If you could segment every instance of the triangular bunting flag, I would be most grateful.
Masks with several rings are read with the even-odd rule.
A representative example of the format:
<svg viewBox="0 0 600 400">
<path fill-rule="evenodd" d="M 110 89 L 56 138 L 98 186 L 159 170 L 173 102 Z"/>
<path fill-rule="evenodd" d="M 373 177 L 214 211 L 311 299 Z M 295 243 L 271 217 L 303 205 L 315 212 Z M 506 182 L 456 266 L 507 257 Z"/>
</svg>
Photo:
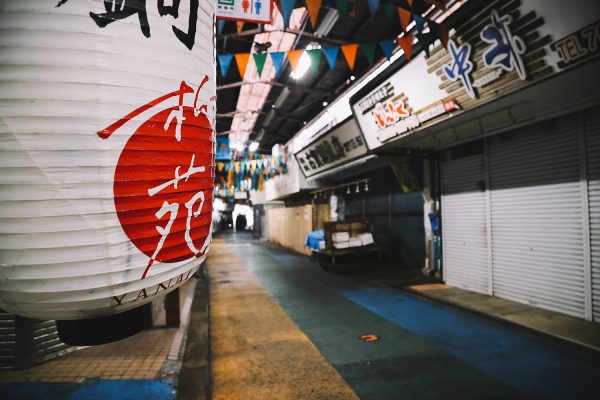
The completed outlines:
<svg viewBox="0 0 600 400">
<path fill-rule="evenodd" d="M 360 46 L 366 57 L 369 64 L 369 65 L 373 64 L 375 53 L 376 48 L 376 44 L 374 42 L 372 43 L 364 43 L 360 45 Z"/>
<path fill-rule="evenodd" d="M 417 29 L 418 33 L 422 33 L 424 25 L 424 18 L 419 14 L 415 13 L 411 16 L 413 16 L 413 21 L 414 19 Z"/>
<path fill-rule="evenodd" d="M 410 61 L 411 57 L 412 49 L 413 38 L 412 34 L 408 33 L 405 33 L 402 37 L 398 37 L 396 40 L 399 46 L 403 49 L 405 56 L 408 61 Z"/>
<path fill-rule="evenodd" d="M 350 69 L 353 70 L 358 46 L 357 44 L 347 44 L 341 46 L 342 51 Z"/>
<path fill-rule="evenodd" d="M 396 6 L 393 4 L 386 4 L 388 3 L 384 4 L 383 5 L 384 12 L 387 18 L 389 19 L 393 18 L 396 13 L 396 9 L 395 11 Z"/>
<path fill-rule="evenodd" d="M 310 58 L 312 72 L 317 74 L 319 66 L 321 57 L 321 49 L 312 49 L 310 50 L 306 50 L 307 53 Z"/>
<path fill-rule="evenodd" d="M 223 170 L 224 164 L 223 162 L 218 162 L 217 164 L 217 168 L 220 173 Z"/>
<path fill-rule="evenodd" d="M 388 60 L 389 61 L 393 53 L 394 44 L 394 40 L 383 40 L 385 41 L 380 41 L 379 44 L 384 54 Z"/>
<path fill-rule="evenodd" d="M 284 57 L 285 53 L 286 52 L 271 52 L 273 53 L 269 53 L 271 57 L 276 73 L 276 76 L 278 76 L 280 72 Z"/>
<path fill-rule="evenodd" d="M 441 41 L 444 48 L 447 48 L 449 37 L 449 29 L 447 25 L 442 23 L 441 22 L 438 26 L 439 33 L 439 37 Z"/>
<path fill-rule="evenodd" d="M 406 0 L 408 5 L 408 6 L 412 8 L 413 0 Z"/>
<path fill-rule="evenodd" d="M 288 59 L 290 63 L 292 70 L 295 71 L 301 56 L 304 50 L 303 49 L 300 49 L 296 50 L 291 50 L 287 52 Z"/>
<path fill-rule="evenodd" d="M 436 32 L 432 31 L 425 33 L 419 33 L 418 32 L 417 37 L 420 47 L 425 51 L 427 58 L 430 55 L 429 50 L 430 45 L 434 43 L 437 38 L 437 36 Z"/>
<path fill-rule="evenodd" d="M 242 80 L 244 79 L 246 67 L 249 59 L 250 53 L 236 53 L 235 56 L 236 61 L 239 73 Z"/>
<path fill-rule="evenodd" d="M 339 51 L 339 47 L 331 47 L 329 48 L 323 48 L 322 50 L 325 55 L 326 58 L 330 67 L 330 70 L 334 70 L 336 62 Z"/>
<path fill-rule="evenodd" d="M 266 60 L 267 54 L 268 53 L 264 53 L 262 54 L 253 54 L 253 56 L 255 63 L 257 71 L 259 77 L 261 77 L 262 71 Z"/>
<path fill-rule="evenodd" d="M 379 0 L 368 0 L 368 4 L 371 14 L 371 15 L 375 15 L 376 12 L 379 6 Z"/>
<path fill-rule="evenodd" d="M 349 0 L 335 0 L 335 6 L 337 9 L 340 16 L 346 16 L 349 14 L 351 6 L 349 2 Z"/>
<path fill-rule="evenodd" d="M 232 54 L 222 54 L 218 55 L 218 60 L 220 65 L 221 73 L 222 77 L 226 77 L 230 67 L 233 56 Z"/>
<path fill-rule="evenodd" d="M 291 14 L 294 8 L 296 0 L 280 0 L 281 10 L 284 22 L 284 30 L 288 27 Z"/>
<path fill-rule="evenodd" d="M 244 25 L 244 21 L 236 21 L 236 27 L 237 33 L 238 33 L 242 32 Z"/>
<path fill-rule="evenodd" d="M 322 0 L 306 0 L 306 6 L 313 29 L 316 29 L 317 20 Z"/>
<path fill-rule="evenodd" d="M 222 34 L 225 24 L 226 21 L 224 20 L 218 20 L 217 23 L 217 32 L 219 35 Z"/>
<path fill-rule="evenodd" d="M 397 7 L 398 14 L 403 31 L 406 32 L 407 27 L 410 21 L 412 14 L 410 11 L 405 9 L 401 7 Z"/>
</svg>

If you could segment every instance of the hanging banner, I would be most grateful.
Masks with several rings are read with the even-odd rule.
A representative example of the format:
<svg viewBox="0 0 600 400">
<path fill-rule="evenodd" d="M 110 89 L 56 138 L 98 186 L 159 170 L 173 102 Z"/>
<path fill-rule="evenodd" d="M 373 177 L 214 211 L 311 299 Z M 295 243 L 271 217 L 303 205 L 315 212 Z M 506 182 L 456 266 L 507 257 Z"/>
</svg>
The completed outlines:
<svg viewBox="0 0 600 400">
<path fill-rule="evenodd" d="M 108 316 L 136 308 L 175 290 L 192 276 L 204 259 L 210 245 L 214 168 L 216 86 L 213 38 L 215 3 L 210 1 L 164 2 L 95 1 L 25 2 L 18 0 L 4 0 L 0 12 L 3 28 L 11 32 L 11 40 L 2 40 L 4 49 L 0 65 L 7 78 L 0 82 L 0 123 L 3 134 L 0 146 L 0 220 L 1 251 L 0 256 L 0 309 L 35 319 L 75 320 Z"/>
<path fill-rule="evenodd" d="M 217 0 L 216 19 L 222 19 L 267 24 L 272 24 L 272 20 L 273 0 Z"/>
</svg>

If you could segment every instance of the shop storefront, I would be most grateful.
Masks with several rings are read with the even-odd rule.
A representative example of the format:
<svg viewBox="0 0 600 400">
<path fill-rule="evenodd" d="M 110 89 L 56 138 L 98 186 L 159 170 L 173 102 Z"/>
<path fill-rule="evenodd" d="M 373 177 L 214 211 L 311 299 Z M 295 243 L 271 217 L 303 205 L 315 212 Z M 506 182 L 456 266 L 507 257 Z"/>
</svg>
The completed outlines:
<svg viewBox="0 0 600 400">
<path fill-rule="evenodd" d="M 524 303 L 590 320 L 600 320 L 600 240 L 599 229 L 600 147 L 599 87 L 595 75 L 600 67 L 598 60 L 600 41 L 597 6 L 591 5 L 574 10 L 566 5 L 549 10 L 540 2 L 493 2 L 482 10 L 466 6 L 448 24 L 453 27 L 447 50 L 440 45 L 432 48 L 428 57 L 421 53 L 395 72 L 391 71 L 352 99 L 353 111 L 370 149 L 376 153 L 392 153 L 410 150 L 435 152 L 438 162 L 426 193 L 432 193 L 432 208 L 441 210 L 441 229 L 443 241 L 443 280 L 451 285 Z"/>
</svg>

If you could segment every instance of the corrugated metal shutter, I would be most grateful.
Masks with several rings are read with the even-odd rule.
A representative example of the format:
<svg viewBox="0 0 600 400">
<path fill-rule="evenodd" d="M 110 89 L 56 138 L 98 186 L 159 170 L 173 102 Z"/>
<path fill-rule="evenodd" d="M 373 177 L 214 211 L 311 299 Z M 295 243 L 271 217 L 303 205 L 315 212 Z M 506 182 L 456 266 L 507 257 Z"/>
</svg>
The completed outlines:
<svg viewBox="0 0 600 400">
<path fill-rule="evenodd" d="M 16 336 L 15 315 L 4 311 L 0 310 L 0 369 L 14 368 L 16 361 Z"/>
<path fill-rule="evenodd" d="M 489 159 L 491 194 L 493 285 L 494 294 L 500 297 L 579 317 L 584 317 L 584 261 L 582 195 L 578 151 L 577 116 L 569 116 L 552 121 L 541 123 L 494 137 L 489 142 Z"/>
<path fill-rule="evenodd" d="M 461 154 L 461 148 L 449 150 L 443 154 L 442 167 L 442 216 L 444 271 L 444 280 L 450 285 L 482 293 L 488 293 L 488 265 L 487 222 L 484 161 L 483 150 L 479 141 L 479 147 L 467 149 L 466 153 Z"/>
<path fill-rule="evenodd" d="M 51 320 L 46 321 L 36 321 L 33 326 L 34 352 L 34 364 L 38 364 L 45 361 L 56 357 L 71 351 L 75 349 L 75 348 L 64 343 L 58 338 L 58 333 L 55 321 Z"/>
<path fill-rule="evenodd" d="M 591 245 L 592 294 L 592 304 L 593 320 L 597 322 L 600 321 L 600 108 L 595 108 L 585 113 L 584 120 L 586 136 L 587 169 L 589 200 L 590 231 Z"/>
</svg>

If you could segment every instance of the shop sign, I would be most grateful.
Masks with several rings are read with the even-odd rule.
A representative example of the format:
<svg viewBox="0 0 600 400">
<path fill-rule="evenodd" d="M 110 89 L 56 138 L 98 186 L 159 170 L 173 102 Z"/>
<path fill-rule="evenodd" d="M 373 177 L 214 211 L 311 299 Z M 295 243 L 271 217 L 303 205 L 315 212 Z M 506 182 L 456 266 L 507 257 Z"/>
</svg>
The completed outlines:
<svg viewBox="0 0 600 400">
<path fill-rule="evenodd" d="M 593 58 L 600 54 L 600 20 L 579 30 L 568 36 L 553 43 L 551 47 L 558 55 L 560 60 L 556 66 L 560 69 L 564 69 Z"/>
<path fill-rule="evenodd" d="M 353 104 L 351 105 L 355 118 L 363 134 L 367 145 L 369 149 L 375 149 L 391 138 L 410 132 L 421 126 L 426 122 L 431 123 L 435 118 L 458 108 L 458 104 L 439 87 L 443 80 L 438 76 L 431 76 L 427 71 L 427 66 L 424 54 L 421 53 L 403 68 L 393 74 L 385 81 L 361 98 L 352 99 Z"/>
<path fill-rule="evenodd" d="M 540 30 L 544 25 L 544 19 L 535 11 L 529 11 L 525 18 L 519 2 L 514 2 L 507 6 L 501 1 L 492 2 L 489 13 L 464 16 L 463 20 L 457 22 L 454 34 L 448 42 L 448 48 L 444 49 L 441 44 L 436 47 L 427 61 L 427 67 L 431 76 L 441 76 L 442 81 L 439 87 L 445 91 L 445 96 L 453 98 L 466 110 L 515 90 L 548 73 L 549 68 L 544 52 L 536 51 L 542 42 L 550 43 L 549 36 L 543 36 Z M 473 26 L 481 26 L 473 37 Z M 529 43 L 524 39 L 528 37 Z"/>
<path fill-rule="evenodd" d="M 382 110 L 375 109 L 373 113 L 382 129 L 377 134 L 377 138 L 382 143 L 392 138 L 403 134 L 420 126 L 426 122 L 446 113 L 460 109 L 459 105 L 452 99 L 439 101 L 424 109 L 412 114 L 408 112 L 403 102 L 396 104 L 388 102 Z M 382 103 L 378 103 L 379 108 Z"/>
<path fill-rule="evenodd" d="M 318 139 L 300 151 L 295 156 L 305 176 L 309 177 L 321 172 L 342 164 L 359 156 L 366 154 L 367 147 L 363 138 L 354 120 L 350 119 L 333 130 Z"/>
<path fill-rule="evenodd" d="M 270 24 L 272 21 L 272 10 L 273 4 L 272 0 L 217 0 L 216 18 L 223 19 L 249 22 L 260 23 L 265 23 Z"/>
</svg>

